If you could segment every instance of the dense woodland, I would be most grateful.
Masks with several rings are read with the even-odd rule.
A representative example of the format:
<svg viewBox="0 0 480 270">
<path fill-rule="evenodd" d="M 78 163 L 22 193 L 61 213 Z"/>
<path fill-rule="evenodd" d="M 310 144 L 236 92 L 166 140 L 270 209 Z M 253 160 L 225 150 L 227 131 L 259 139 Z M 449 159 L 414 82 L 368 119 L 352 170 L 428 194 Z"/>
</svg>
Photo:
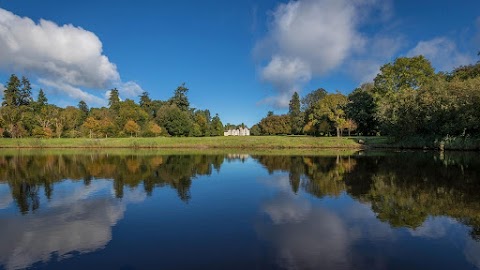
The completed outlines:
<svg viewBox="0 0 480 270">
<path fill-rule="evenodd" d="M 480 136 L 480 62 L 473 65 L 459 67 L 448 73 L 436 73 L 430 62 L 422 56 L 408 58 L 398 58 L 392 63 L 384 64 L 373 82 L 364 84 L 346 96 L 341 93 L 329 93 L 323 88 L 313 91 L 301 99 L 297 93 L 293 94 L 290 102 L 288 115 L 275 115 L 272 111 L 250 130 L 253 135 L 303 134 L 328 136 L 357 135 L 387 135 L 399 138 L 403 138 L 411 136 L 435 136 L 439 137 L 458 136 Z"/>
<path fill-rule="evenodd" d="M 28 79 L 24 77 L 19 78 L 15 75 L 11 75 L 4 91 L 2 106 L 0 108 L 0 137 L 18 138 L 23 137 L 35 137 L 39 138 L 64 137 L 72 138 L 81 137 L 99 138 L 141 136 L 147 137 L 162 136 L 223 136 L 224 127 L 218 114 L 212 117 L 209 110 L 198 110 L 191 108 L 187 96 L 188 88 L 183 84 L 174 91 L 173 97 L 166 101 L 152 100 L 147 92 L 142 93 L 139 104 L 129 99 L 121 101 L 118 90 L 113 88 L 110 92 L 108 107 L 90 108 L 84 101 L 80 101 L 77 107 L 71 106 L 63 108 L 50 104 L 43 90 L 39 90 L 38 97 L 34 100 L 31 93 L 32 88 Z"/>
<path fill-rule="evenodd" d="M 363 84 L 346 96 L 339 92 L 329 93 L 321 87 L 302 98 L 295 92 L 290 101 L 288 114 L 276 115 L 270 111 L 265 118 L 251 128 L 251 135 L 312 135 L 316 136 L 371 135 L 386 135 L 398 138 L 413 136 L 436 137 L 480 136 L 480 62 L 473 65 L 459 67 L 448 73 L 436 73 L 430 62 L 422 56 L 407 58 L 400 58 L 383 66 L 373 82 Z M 26 137 L 50 138 L 55 137 L 89 137 L 93 138 L 141 136 L 147 137 L 162 136 L 222 136 L 225 129 L 240 127 L 230 124 L 223 126 L 218 114 L 212 117 L 209 110 L 198 110 L 191 108 L 187 96 L 188 88 L 183 84 L 176 89 L 173 96 L 167 101 L 152 100 L 147 92 L 142 93 L 139 104 L 129 99 L 121 101 L 118 90 L 113 88 L 110 92 L 109 107 L 89 108 L 85 101 L 80 101 L 77 107 L 70 106 L 63 109 L 50 103 L 41 88 L 36 99 L 31 96 L 31 86 L 28 78 L 12 75 L 6 84 L 0 111 L 0 136 L 13 138 Z"/>
</svg>

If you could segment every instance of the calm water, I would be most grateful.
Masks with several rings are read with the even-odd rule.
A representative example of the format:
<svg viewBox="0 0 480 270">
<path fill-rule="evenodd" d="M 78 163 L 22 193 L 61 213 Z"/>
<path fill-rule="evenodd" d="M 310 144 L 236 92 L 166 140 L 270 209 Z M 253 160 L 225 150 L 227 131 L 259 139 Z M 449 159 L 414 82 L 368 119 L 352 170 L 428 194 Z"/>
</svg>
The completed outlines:
<svg viewBox="0 0 480 270">
<path fill-rule="evenodd" d="M 266 155 L 167 155 L 145 152 L 138 154 L 87 153 L 79 154 L 44 154 L 36 152 L 23 152 L 19 154 L 0 154 L 0 268 L 8 269 L 27 268 L 59 269 L 480 269 L 480 155 L 476 153 L 358 153 L 348 156 L 340 154 L 314 156 Z"/>
</svg>

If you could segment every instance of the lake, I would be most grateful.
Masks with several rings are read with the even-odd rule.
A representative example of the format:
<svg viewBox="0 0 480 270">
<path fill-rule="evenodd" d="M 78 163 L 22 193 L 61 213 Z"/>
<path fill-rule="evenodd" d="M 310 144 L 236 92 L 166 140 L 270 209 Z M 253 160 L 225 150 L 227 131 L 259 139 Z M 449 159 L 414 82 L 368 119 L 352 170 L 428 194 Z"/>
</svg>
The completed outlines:
<svg viewBox="0 0 480 270">
<path fill-rule="evenodd" d="M 445 152 L 320 152 L 308 154 L 271 153 L 267 154 L 203 153 L 170 155 L 145 150 L 112 152 L 94 151 L 75 152 L 9 151 L 0 152 L 0 269 L 38 268 L 43 269 L 480 269 L 480 157 L 479 153 Z"/>
</svg>

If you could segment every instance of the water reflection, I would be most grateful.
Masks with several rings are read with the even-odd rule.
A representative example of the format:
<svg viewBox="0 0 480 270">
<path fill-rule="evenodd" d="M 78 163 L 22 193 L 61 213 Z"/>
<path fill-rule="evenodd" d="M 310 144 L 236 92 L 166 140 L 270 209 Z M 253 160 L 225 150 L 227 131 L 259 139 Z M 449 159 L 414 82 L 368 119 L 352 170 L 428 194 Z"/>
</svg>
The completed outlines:
<svg viewBox="0 0 480 270">
<path fill-rule="evenodd" d="M 7 269 L 15 269 L 27 267 L 33 263 L 40 261 L 46 262 L 50 260 L 54 251 L 57 257 L 68 256 L 70 252 L 83 253 L 91 252 L 102 248 L 112 239 L 112 227 L 123 217 L 126 203 L 133 201 L 138 201 L 139 194 L 129 193 L 129 197 L 122 201 L 103 196 L 97 197 L 93 195 L 103 192 L 107 194 L 111 192 L 111 184 L 107 181 L 96 181 L 87 188 L 82 183 L 63 183 L 57 188 L 62 189 L 61 196 L 53 198 L 47 205 L 46 209 L 36 214 L 25 217 L 19 216 L 11 216 L 7 218 L 1 218 L 2 228 L 0 232 L 1 243 L 0 248 L 0 260 Z M 34 187 L 38 190 L 42 189 L 38 186 Z M 66 184 L 66 188 L 61 187 Z"/>
<path fill-rule="evenodd" d="M 368 202 L 378 219 L 388 223 L 394 227 L 418 228 L 426 221 L 429 216 L 449 216 L 471 227 L 471 234 L 473 238 L 478 239 L 480 235 L 480 172 L 480 161 L 475 153 L 449 153 L 445 154 L 412 152 L 386 155 L 337 157 L 265 156 L 253 157 L 271 173 L 277 171 L 289 173 L 289 179 L 292 190 L 296 194 L 300 186 L 307 192 L 319 198 L 327 196 L 337 197 L 344 192 L 362 202 Z"/>
<path fill-rule="evenodd" d="M 106 153 L 67 155 L 32 154 L 0 155 L 0 268 L 14 269 L 28 267 L 38 262 L 52 263 L 53 258 L 66 258 L 105 249 L 114 237 L 112 230 L 124 217 L 129 204 L 138 203 L 142 205 L 163 188 L 173 189 L 186 208 L 180 209 L 185 216 L 199 218 L 205 225 L 203 233 L 216 233 L 207 229 L 216 226 L 207 222 L 227 213 L 197 212 L 192 211 L 206 205 L 230 204 L 230 208 L 221 208 L 234 218 L 253 221 L 242 225 L 254 228 L 255 237 L 261 238 L 247 247 L 265 245 L 262 257 L 267 258 L 261 268 L 312 269 L 355 269 L 414 268 L 404 262 L 404 258 L 415 257 L 421 246 L 416 241 L 436 241 L 443 244 L 442 252 L 453 253 L 453 248 L 459 247 L 461 258 L 451 259 L 452 265 L 442 257 L 428 265 L 432 267 L 459 267 L 459 261 L 480 268 L 480 162 L 475 153 L 362 153 L 348 156 L 336 155 L 323 156 L 295 155 L 160 155 L 156 154 L 130 155 L 114 155 Z M 199 193 L 191 192 L 194 179 L 202 177 L 209 178 L 215 174 L 220 176 L 222 183 L 228 182 L 237 189 L 235 194 Z M 250 186 L 243 175 L 261 180 Z M 245 234 L 238 239 L 232 234 L 232 243 L 245 242 Z M 258 213 L 259 209 L 262 216 L 248 219 L 245 213 Z M 434 258 L 442 253 L 432 252 L 422 259 Z M 233 175 L 242 181 L 229 182 Z M 197 196 L 203 199 L 203 204 L 193 199 Z M 244 258 L 255 262 L 257 257 Z M 184 235 L 173 229 L 172 234 Z M 195 240 L 178 238 L 183 242 Z M 212 187 L 220 182 L 209 182 Z M 137 243 L 141 250 L 144 243 Z M 169 203 L 165 197 L 161 203 Z"/>
</svg>

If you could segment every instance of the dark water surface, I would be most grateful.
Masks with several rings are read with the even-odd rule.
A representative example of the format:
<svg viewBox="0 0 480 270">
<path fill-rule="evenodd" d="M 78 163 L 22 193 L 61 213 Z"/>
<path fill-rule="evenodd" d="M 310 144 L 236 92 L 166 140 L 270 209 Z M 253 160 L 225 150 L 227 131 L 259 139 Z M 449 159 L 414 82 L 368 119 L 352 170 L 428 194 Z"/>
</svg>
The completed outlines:
<svg viewBox="0 0 480 270">
<path fill-rule="evenodd" d="M 34 268 L 49 269 L 480 269 L 480 155 L 476 153 L 390 152 L 365 152 L 352 155 L 336 154 L 300 155 L 202 155 L 163 155 L 157 152 L 143 151 L 137 154 L 86 153 L 72 154 L 54 154 L 31 152 L 0 154 L 0 269 Z"/>
</svg>

